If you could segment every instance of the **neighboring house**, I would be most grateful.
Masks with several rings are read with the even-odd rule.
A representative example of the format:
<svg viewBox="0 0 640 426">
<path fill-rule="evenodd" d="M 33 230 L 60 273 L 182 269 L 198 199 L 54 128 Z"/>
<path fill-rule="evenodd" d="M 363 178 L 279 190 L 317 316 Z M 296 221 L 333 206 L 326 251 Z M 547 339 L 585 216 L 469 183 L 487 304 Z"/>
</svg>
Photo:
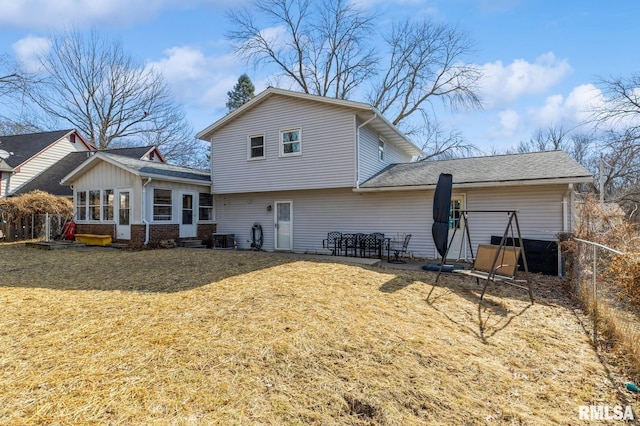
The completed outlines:
<svg viewBox="0 0 640 426">
<path fill-rule="evenodd" d="M 110 235 L 114 241 L 126 243 L 132 246 L 157 245 L 161 240 L 198 238 L 209 244 L 215 230 L 213 198 L 210 185 L 210 172 L 172 165 L 157 161 L 143 160 L 113 153 L 117 150 L 96 152 L 61 179 L 61 184 L 73 187 L 76 228 L 76 233 Z"/>
<path fill-rule="evenodd" d="M 59 183 L 62 179 L 77 167 L 93 155 L 97 151 L 87 151 L 85 152 L 73 152 L 68 154 L 33 178 L 30 181 L 16 189 L 12 195 L 21 195 L 36 190 L 41 190 L 57 196 L 61 196 L 69 198 L 73 198 L 73 189 L 66 185 Z M 120 155 L 141 160 L 164 163 L 165 161 L 157 147 L 153 146 L 121 148 L 102 150 L 100 152 Z"/>
<path fill-rule="evenodd" d="M 198 133 L 197 137 L 211 143 L 211 182 L 216 209 L 217 233 L 234 234 L 239 248 L 250 248 L 252 226 L 258 222 L 265 231 L 263 249 L 313 253 L 324 252 L 322 241 L 330 231 L 362 233 L 381 232 L 388 236 L 412 233 L 409 249 L 416 256 L 434 258 L 436 253 L 431 234 L 434 189 L 440 172 L 453 174 L 452 209 L 487 210 L 518 209 L 523 237 L 554 241 L 558 233 L 572 230 L 573 184 L 592 181 L 591 173 L 560 151 L 436 161 L 411 162 L 423 153 L 405 136 L 373 107 L 366 104 L 270 88 Z M 491 235 L 502 235 L 506 224 L 506 214 L 479 214 L 469 218 L 472 244 L 489 243 Z M 468 249 L 461 240 L 459 249 L 465 254 Z"/>
<path fill-rule="evenodd" d="M 6 158 L 5 163 L 11 170 L 5 167 L 0 169 L 0 198 L 14 195 L 19 192 L 35 178 L 49 168 L 64 158 L 67 154 L 75 152 L 91 152 L 96 150 L 95 146 L 88 142 L 75 130 L 71 129 L 9 136 L 0 136 L 0 149 L 6 151 L 11 154 Z"/>
</svg>

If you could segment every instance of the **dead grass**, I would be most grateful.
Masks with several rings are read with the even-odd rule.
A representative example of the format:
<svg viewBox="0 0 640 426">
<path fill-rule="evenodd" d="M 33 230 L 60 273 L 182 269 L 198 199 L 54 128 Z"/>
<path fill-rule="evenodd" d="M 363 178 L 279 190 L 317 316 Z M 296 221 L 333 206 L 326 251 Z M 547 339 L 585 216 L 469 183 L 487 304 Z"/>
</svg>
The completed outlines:
<svg viewBox="0 0 640 426">
<path fill-rule="evenodd" d="M 632 405 L 637 410 L 636 398 L 624 390 L 624 379 L 617 368 L 602 363 L 590 345 L 585 321 L 552 279 L 540 280 L 535 287 L 536 305 L 530 306 L 526 292 L 505 287 L 490 287 L 482 309 L 478 309 L 479 289 L 473 280 L 446 276 L 434 287 L 435 274 L 370 268 L 259 253 L 177 249 L 152 251 L 68 250 L 42 251 L 15 245 L 0 245 L 0 422 L 4 424 L 320 424 L 324 425 L 475 424 L 576 424 L 580 405 Z"/>
</svg>

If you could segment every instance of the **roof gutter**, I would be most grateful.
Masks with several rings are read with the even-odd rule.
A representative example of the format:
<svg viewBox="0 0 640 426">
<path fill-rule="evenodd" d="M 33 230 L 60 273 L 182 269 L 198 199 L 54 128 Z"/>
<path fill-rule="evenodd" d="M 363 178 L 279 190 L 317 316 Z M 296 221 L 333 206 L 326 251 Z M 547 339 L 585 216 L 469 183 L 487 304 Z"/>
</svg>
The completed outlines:
<svg viewBox="0 0 640 426">
<path fill-rule="evenodd" d="M 502 186 L 532 186 L 537 185 L 560 184 L 588 183 L 593 181 L 592 177 L 576 177 L 574 178 L 562 178 L 544 179 L 528 180 L 506 181 L 479 182 L 457 183 L 452 184 L 454 189 L 479 188 Z M 437 184 L 430 184 L 428 185 L 396 186 L 380 187 L 369 187 L 365 188 L 357 187 L 352 190 L 356 192 L 374 192 L 397 191 L 431 190 L 435 190 Z"/>
<path fill-rule="evenodd" d="M 355 189 L 358 190 L 360 189 L 360 173 L 359 152 L 360 136 L 360 132 L 361 128 L 368 124 L 379 116 L 374 111 L 374 115 L 363 123 L 358 126 L 356 132 L 355 160 L 355 168 L 356 174 L 355 185 Z"/>
</svg>

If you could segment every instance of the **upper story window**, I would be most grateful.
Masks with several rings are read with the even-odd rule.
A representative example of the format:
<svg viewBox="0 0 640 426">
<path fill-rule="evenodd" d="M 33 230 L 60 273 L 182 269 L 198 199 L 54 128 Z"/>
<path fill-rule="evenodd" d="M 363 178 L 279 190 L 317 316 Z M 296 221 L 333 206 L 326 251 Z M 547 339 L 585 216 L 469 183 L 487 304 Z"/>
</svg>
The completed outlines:
<svg viewBox="0 0 640 426">
<path fill-rule="evenodd" d="M 265 159 L 265 141 L 264 134 L 258 134 L 249 136 L 249 147 L 248 145 L 249 153 L 249 160 L 256 159 Z"/>
<path fill-rule="evenodd" d="M 280 156 L 286 156 L 301 155 L 301 131 L 298 127 L 298 129 L 293 129 L 281 131 L 280 134 L 281 143 L 280 146 Z"/>
<path fill-rule="evenodd" d="M 385 141 L 381 138 L 379 138 L 378 153 L 378 159 L 383 162 L 385 153 L 384 154 L 385 146 Z"/>
<path fill-rule="evenodd" d="M 153 221 L 170 221 L 172 218 L 172 191 L 167 189 L 154 189 L 153 208 Z"/>
</svg>

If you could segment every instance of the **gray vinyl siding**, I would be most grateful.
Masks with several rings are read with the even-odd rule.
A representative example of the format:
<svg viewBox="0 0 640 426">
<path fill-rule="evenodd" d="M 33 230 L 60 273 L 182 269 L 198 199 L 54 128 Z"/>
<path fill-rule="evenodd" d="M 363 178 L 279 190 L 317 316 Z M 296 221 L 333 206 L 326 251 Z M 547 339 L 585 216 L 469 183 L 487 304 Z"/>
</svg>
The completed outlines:
<svg viewBox="0 0 640 426">
<path fill-rule="evenodd" d="M 250 248 L 251 228 L 254 223 L 260 223 L 264 231 L 264 249 L 270 251 L 274 249 L 274 212 L 266 210 L 268 205 L 273 206 L 275 201 L 293 201 L 293 251 L 300 253 L 327 253 L 322 247 L 322 241 L 329 231 L 362 233 L 383 232 L 389 237 L 406 232 L 421 230 L 413 236 L 411 247 L 416 250 L 420 247 L 422 252 L 430 243 L 430 228 L 428 236 L 424 229 L 431 200 L 424 194 L 400 192 L 392 193 L 356 193 L 349 189 L 299 191 L 222 195 L 216 197 L 217 233 L 235 233 L 239 248 Z M 397 216 L 402 210 L 402 217 Z"/>
<path fill-rule="evenodd" d="M 216 132 L 211 141 L 213 194 L 219 194 L 346 187 L 353 187 L 355 180 L 355 117 L 353 113 L 343 108 L 293 98 L 274 96 L 244 114 L 240 119 L 233 121 Z M 299 128 L 301 132 L 301 156 L 280 157 L 280 131 Z M 248 160 L 248 135 L 265 134 L 265 159 Z"/>
<path fill-rule="evenodd" d="M 239 249 L 250 248 L 252 227 L 255 222 L 261 224 L 264 231 L 264 249 L 271 252 L 274 247 L 274 212 L 268 210 L 268 206 L 273 206 L 275 201 L 293 201 L 293 251 L 300 253 L 328 253 L 322 246 L 322 241 L 330 231 L 361 233 L 382 232 L 388 237 L 397 237 L 405 233 L 413 234 L 408 248 L 416 257 L 435 258 L 435 249 L 431 234 L 433 199 L 433 191 L 398 191 L 357 193 L 349 189 L 294 191 L 220 195 L 216 196 L 218 233 L 235 233 Z M 524 238 L 554 240 L 558 232 L 562 231 L 562 201 L 567 185 L 497 188 L 465 190 L 468 210 L 481 210 L 519 209 L 519 221 Z M 489 243 L 492 235 L 502 235 L 507 223 L 507 214 L 478 214 L 470 215 L 469 222 L 474 250 L 479 243 Z"/>
<path fill-rule="evenodd" d="M 563 197 L 568 189 L 567 185 L 509 187 L 478 189 L 467 192 L 467 210 L 518 210 L 517 214 L 523 238 L 553 241 L 557 240 L 557 234 L 563 231 Z M 508 221 L 507 215 L 500 213 L 471 213 L 469 215 L 469 225 L 472 243 L 475 247 L 478 243 L 489 243 L 492 235 L 502 236 Z"/>
<path fill-rule="evenodd" d="M 359 156 L 360 184 L 375 175 L 388 166 L 392 164 L 410 162 L 412 158 L 398 150 L 396 146 L 385 139 L 384 160 L 379 160 L 379 141 L 378 134 L 366 127 L 360 128 L 359 142 Z"/>
</svg>

